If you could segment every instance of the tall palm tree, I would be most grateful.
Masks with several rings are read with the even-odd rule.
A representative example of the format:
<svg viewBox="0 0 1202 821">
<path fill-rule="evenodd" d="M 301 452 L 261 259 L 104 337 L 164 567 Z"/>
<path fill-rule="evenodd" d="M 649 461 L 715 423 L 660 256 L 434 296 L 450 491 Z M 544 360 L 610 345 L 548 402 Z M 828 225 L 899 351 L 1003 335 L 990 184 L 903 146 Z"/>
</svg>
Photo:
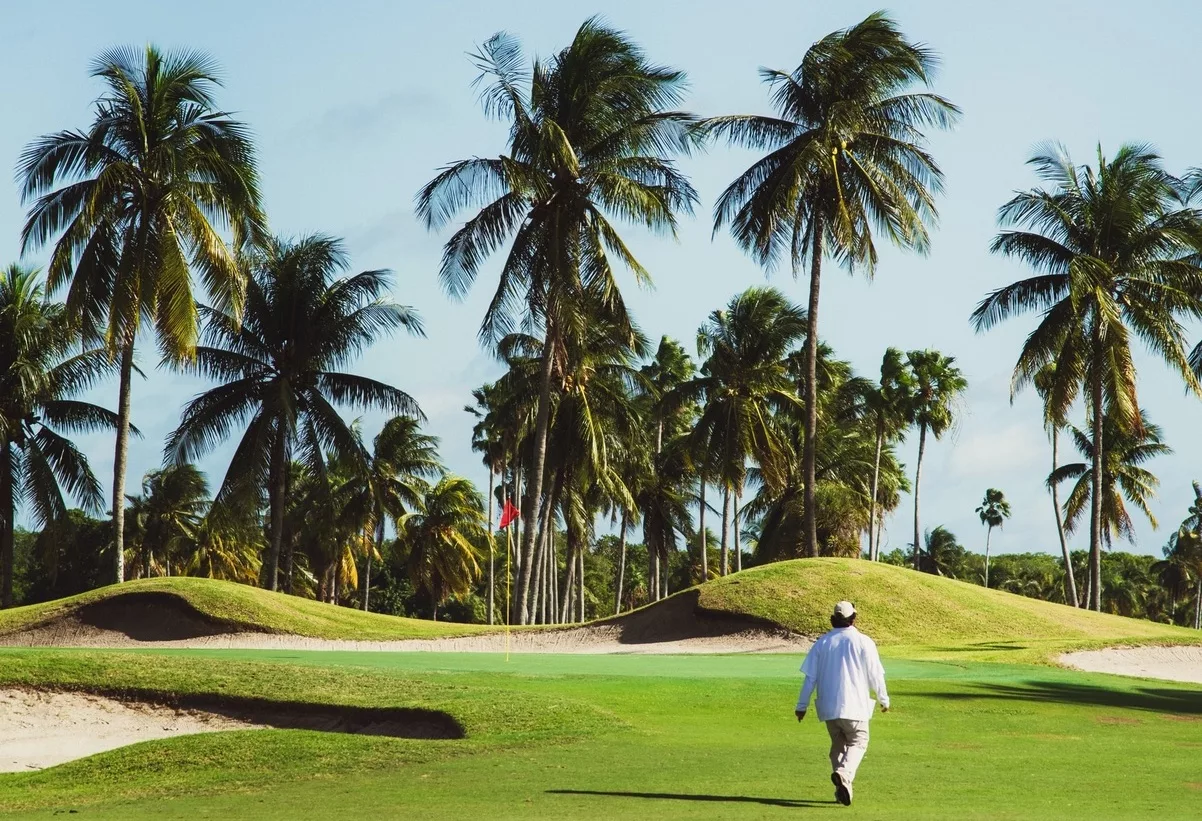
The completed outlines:
<svg viewBox="0 0 1202 821">
<path fill-rule="evenodd" d="M 1164 443 L 1161 429 L 1141 413 L 1137 433 L 1123 427 L 1122 423 L 1112 416 L 1104 419 L 1102 439 L 1107 444 L 1098 481 L 1094 479 L 1095 449 L 1091 430 L 1070 428 L 1074 443 L 1083 458 L 1082 462 L 1063 464 L 1049 478 L 1049 484 L 1073 480 L 1073 486 L 1064 505 L 1067 531 L 1072 534 L 1079 528 L 1083 517 L 1093 508 L 1092 496 L 1096 488 L 1101 488 L 1102 536 L 1104 544 L 1109 548 L 1117 536 L 1133 543 L 1135 536 L 1134 525 L 1123 498 L 1141 511 L 1154 528 L 1159 525 L 1149 506 L 1159 484 L 1157 478 L 1142 466 L 1154 457 L 1171 453 L 1172 449 Z"/>
<path fill-rule="evenodd" d="M 438 454 L 438 438 L 421 432 L 419 420 L 406 416 L 395 416 L 387 421 L 375 439 L 367 461 L 353 460 L 348 464 L 348 476 L 336 493 L 347 530 L 371 535 L 365 552 L 364 571 L 361 580 L 363 611 L 369 610 L 370 585 L 373 556 L 378 558 L 384 544 L 386 520 L 390 518 L 395 522 L 406 510 L 416 506 L 426 488 L 426 481 L 441 474 L 444 470 Z"/>
<path fill-rule="evenodd" d="M 902 441 L 905 431 L 912 422 L 912 375 L 900 350 L 891 347 L 883 354 L 879 382 L 872 388 L 867 397 L 867 403 L 875 425 L 876 439 L 876 454 L 874 460 L 869 527 L 869 559 L 874 561 L 878 560 L 879 544 L 875 541 L 878 498 L 880 487 L 880 467 L 882 451 L 887 442 Z"/>
<path fill-rule="evenodd" d="M 294 456 L 303 460 L 317 477 L 326 477 L 324 452 L 331 451 L 358 463 L 365 474 L 369 455 L 334 405 L 380 410 L 422 419 L 416 400 L 403 391 L 373 379 L 342 371 L 368 346 L 399 327 L 422 336 L 421 322 L 412 309 L 392 303 L 387 297 L 390 273 L 379 269 L 341 277 L 349 262 L 340 240 L 315 234 L 293 242 L 274 239 L 250 258 L 245 310 L 241 323 L 231 312 L 207 307 L 203 342 L 187 369 L 219 383 L 187 404 L 179 426 L 168 438 L 166 454 L 173 461 L 194 461 L 245 424 L 245 429 L 217 497 L 218 502 L 251 488 L 266 492 L 270 504 L 268 587 L 277 589 L 288 466 Z"/>
<path fill-rule="evenodd" d="M 210 503 L 209 485 L 205 476 L 195 465 L 184 463 L 149 472 L 143 478 L 141 495 L 128 497 L 129 507 L 141 556 L 142 576 L 149 577 L 155 557 L 159 560 L 162 574 L 170 576 L 171 562 L 181 556 L 185 544 L 195 540 Z M 175 569 L 180 569 L 178 560 Z"/>
<path fill-rule="evenodd" d="M 618 323 L 629 323 L 610 260 L 615 256 L 644 284 L 650 278 L 609 220 L 613 216 L 675 235 L 677 212 L 691 212 L 697 193 L 667 157 L 694 145 L 693 116 L 669 109 L 683 98 L 684 73 L 651 64 L 632 41 L 593 18 L 583 24 L 568 47 L 527 69 L 519 44 L 508 34 L 494 35 L 475 56 L 482 77 L 492 81 L 481 96 L 487 113 L 509 121 L 508 153 L 496 158 L 475 158 L 450 164 L 418 193 L 417 212 L 430 228 L 440 228 L 464 209 L 480 204 L 481 210 L 458 229 L 445 246 L 441 274 L 443 285 L 453 296 L 465 296 L 485 259 L 512 238 L 497 288 L 481 327 L 481 340 L 491 345 L 513 330 L 519 320 L 543 330 L 543 352 L 529 496 L 535 503 L 525 506 L 518 589 L 519 617 L 527 620 L 531 570 L 546 470 L 546 438 L 550 421 L 552 369 L 568 338 L 580 333 L 589 316 L 582 303 L 600 301 L 605 313 Z"/>
<path fill-rule="evenodd" d="M 1202 397 L 1202 387 L 1192 370 L 1180 319 L 1202 315 L 1202 213 L 1184 204 L 1183 184 L 1165 171 L 1158 156 L 1146 145 L 1124 145 L 1110 161 L 1098 150 L 1097 167 L 1075 166 L 1063 147 L 1042 147 L 1029 162 L 1048 186 L 1019 193 L 1001 208 L 999 216 L 1003 229 L 993 241 L 991 251 L 1022 260 L 1034 269 L 1036 275 L 991 292 L 974 311 L 971 321 L 979 332 L 1022 313 L 1038 313 L 1042 319 L 1026 340 L 1013 372 L 1012 393 L 1029 384 L 1049 361 L 1057 364 L 1046 395 L 1054 418 L 1064 417 L 1082 390 L 1092 427 L 1093 454 L 1090 523 L 1090 608 L 1101 609 L 1101 552 L 1104 539 L 1102 465 L 1107 460 L 1104 420 L 1112 416 L 1117 428 L 1138 433 L 1140 418 L 1131 342 L 1132 333 L 1180 374 L 1190 389 Z"/>
<path fill-rule="evenodd" d="M 407 564 L 411 580 L 416 587 L 426 592 L 432 600 L 434 619 L 437 620 L 438 607 L 451 595 L 466 595 L 479 576 L 478 553 L 487 538 L 482 500 L 472 484 L 461 477 L 445 476 L 429 489 L 418 507 L 401 517 L 398 523 L 398 537 L 408 554 Z"/>
<path fill-rule="evenodd" d="M 640 411 L 646 420 L 645 428 L 636 431 L 635 440 L 627 443 L 629 447 L 638 448 L 640 439 L 650 439 L 649 453 L 631 454 L 642 469 L 636 495 L 643 494 L 645 500 L 638 505 L 645 512 L 649 505 L 659 511 L 658 524 L 644 520 L 645 545 L 649 548 L 651 599 L 663 598 L 669 573 L 666 563 L 670 543 L 675 551 L 675 541 L 666 511 L 675 507 L 669 498 L 682 493 L 691 496 L 689 461 L 699 468 L 699 498 L 704 506 L 704 458 L 689 460 L 678 440 L 690 431 L 697 412 L 696 402 L 677 402 L 676 393 L 696 375 L 696 368 L 682 345 L 677 341 L 665 336 L 661 340 L 652 360 L 641 368 L 636 386 Z M 703 549 L 701 575 L 703 582 L 707 571 Z M 670 459 L 663 456 L 666 448 L 678 451 Z M 651 542 L 645 537 L 648 532 L 657 534 Z M 702 532 L 704 528 L 704 509 L 700 513 Z M 671 475 L 663 475 L 666 469 Z"/>
<path fill-rule="evenodd" d="M 987 536 L 985 554 L 984 586 L 989 588 L 989 577 L 990 543 L 992 530 L 996 527 L 1003 527 L 1005 519 L 1010 518 L 1011 512 L 1009 503 L 1005 498 L 1003 492 L 994 488 L 988 488 L 982 502 L 976 510 L 982 524 L 987 527 Z"/>
<path fill-rule="evenodd" d="M 715 311 L 698 332 L 697 347 L 699 355 L 706 358 L 698 376 L 678 390 L 681 398 L 704 403 L 691 435 L 695 450 L 707 453 L 713 464 L 713 476 L 723 490 L 724 503 L 721 574 L 729 572 L 727 500 L 733 495 L 738 496 L 746 484 L 748 460 L 755 460 L 765 484 L 776 490 L 784 486 L 792 451 L 773 415 L 782 406 L 799 404 L 785 361 L 790 348 L 805 335 L 805 314 L 775 289 L 754 287 L 733 298 L 726 309 Z"/>
<path fill-rule="evenodd" d="M 116 419 L 112 412 L 73 398 L 110 370 L 106 357 L 99 350 L 70 355 L 78 345 L 77 329 L 67 321 L 65 307 L 47 300 L 37 272 L 12 265 L 0 272 L 0 606 L 12 607 L 15 523 L 18 512 L 28 504 L 36 525 L 43 528 L 66 515 L 64 489 L 87 509 L 96 513 L 102 506 L 102 491 L 83 454 L 65 435 L 115 427 Z"/>
<path fill-rule="evenodd" d="M 1067 420 L 1057 409 L 1052 401 L 1052 392 L 1055 381 L 1056 363 L 1050 362 L 1042 367 L 1033 378 L 1033 385 L 1042 400 L 1044 412 L 1044 425 L 1050 439 L 1052 448 L 1052 466 L 1050 475 L 1055 473 L 1058 468 L 1058 446 L 1060 433 L 1067 425 Z M 1049 483 L 1050 495 L 1053 503 L 1058 536 L 1062 552 L 1067 600 L 1074 607 L 1080 606 L 1073 567 L 1065 533 L 1062 511 L 1059 499 L 1058 483 Z"/>
<path fill-rule="evenodd" d="M 853 27 L 829 34 L 813 45 L 793 72 L 761 69 L 778 116 L 741 115 L 716 118 L 705 122 L 705 130 L 743 148 L 768 152 L 726 188 L 715 206 L 715 232 L 728 224 L 737 242 L 762 265 L 772 267 L 786 254 L 795 274 L 809 261 L 810 285 L 808 309 L 807 384 L 814 384 L 819 342 L 818 322 L 821 267 L 825 255 L 872 275 L 878 258 L 872 232 L 884 233 L 895 245 L 925 253 L 929 244 L 928 228 L 937 218 L 934 197 L 942 189 L 942 172 L 925 147 L 924 127 L 945 128 L 954 123 L 959 110 L 944 97 L 911 89 L 930 85 L 938 59 L 930 49 L 909 42 L 887 15 L 878 11 Z M 807 395 L 803 469 L 806 509 L 814 512 L 817 396 Z M 809 555 L 818 555 L 816 520 L 808 514 L 804 541 Z"/>
<path fill-rule="evenodd" d="M 920 478 L 928 431 L 938 440 L 951 428 L 955 421 L 962 394 L 967 389 L 967 381 L 954 363 L 954 358 L 929 349 L 907 353 L 907 362 L 914 379 L 912 414 L 913 423 L 919 427 L 919 445 L 915 469 L 914 488 L 914 521 L 913 542 L 916 568 L 921 551 L 919 518 Z"/>
<path fill-rule="evenodd" d="M 487 384 L 472 391 L 474 404 L 464 406 L 464 410 L 476 419 L 472 434 L 472 450 L 482 454 L 482 460 L 489 473 L 489 480 L 487 496 L 487 513 L 489 538 L 489 547 L 487 579 L 487 596 L 488 624 L 493 624 L 495 619 L 495 540 L 493 535 L 496 476 L 500 473 L 504 483 L 504 468 L 506 460 L 505 433 L 499 424 L 495 411 L 497 390 L 493 384 Z"/>
<path fill-rule="evenodd" d="M 44 246 L 58 234 L 47 273 L 50 292 L 66 288 L 66 315 L 90 338 L 102 338 L 111 355 L 120 362 L 118 419 L 112 492 L 117 582 L 123 581 L 125 481 L 135 343 L 144 323 L 153 326 L 161 349 L 174 361 L 190 360 L 201 331 L 191 272 L 195 271 L 209 300 L 235 318 L 241 314 L 245 278 L 221 232 L 230 228 L 235 248 L 265 235 L 253 146 L 245 126 L 217 108 L 213 92 L 220 84 L 215 63 L 198 51 L 164 52 L 151 45 L 144 49 L 118 48 L 103 52 L 90 71 L 106 85 L 89 128 L 48 134 L 32 142 L 22 154 L 18 170 L 23 201 L 32 204 L 22 235 L 22 249 Z"/>
</svg>

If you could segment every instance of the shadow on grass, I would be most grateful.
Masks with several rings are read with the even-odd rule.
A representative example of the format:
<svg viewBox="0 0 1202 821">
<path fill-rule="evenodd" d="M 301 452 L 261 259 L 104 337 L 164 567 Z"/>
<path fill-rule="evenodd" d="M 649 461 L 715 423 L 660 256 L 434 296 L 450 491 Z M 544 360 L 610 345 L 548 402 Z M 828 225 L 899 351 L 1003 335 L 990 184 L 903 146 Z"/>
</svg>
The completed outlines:
<svg viewBox="0 0 1202 821">
<path fill-rule="evenodd" d="M 940 652 L 949 652 L 962 653 L 992 651 L 1018 651 L 1031 649 L 1028 645 L 1012 642 L 984 642 L 971 644 L 950 646 L 939 646 L 932 648 Z"/>
<path fill-rule="evenodd" d="M 729 803 L 749 803 L 790 808 L 802 808 L 838 806 L 834 800 L 826 801 L 783 799 L 747 796 L 733 796 L 698 794 L 680 794 L 618 791 L 566 790 L 547 790 L 547 794 L 564 795 L 621 797 L 660 800 Z"/>
<path fill-rule="evenodd" d="M 1074 704 L 1141 710 L 1163 713 L 1202 715 L 1202 694 L 1198 691 L 1143 687 L 1117 689 L 1100 686 L 1065 682 L 1034 681 L 1015 685 L 983 683 L 975 685 L 968 691 L 929 694 L 935 697 L 956 700 L 980 698 Z"/>
</svg>

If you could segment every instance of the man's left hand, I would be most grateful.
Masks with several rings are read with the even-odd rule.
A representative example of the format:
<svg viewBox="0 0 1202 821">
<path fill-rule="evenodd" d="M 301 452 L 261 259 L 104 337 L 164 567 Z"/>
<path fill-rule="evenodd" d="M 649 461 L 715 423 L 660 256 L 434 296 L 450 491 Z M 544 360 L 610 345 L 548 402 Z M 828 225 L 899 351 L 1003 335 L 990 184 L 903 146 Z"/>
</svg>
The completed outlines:
<svg viewBox="0 0 1202 821">
<path fill-rule="evenodd" d="M 798 722 L 801 722 L 804 718 L 806 714 L 806 710 L 796 710 L 795 713 Z"/>
</svg>

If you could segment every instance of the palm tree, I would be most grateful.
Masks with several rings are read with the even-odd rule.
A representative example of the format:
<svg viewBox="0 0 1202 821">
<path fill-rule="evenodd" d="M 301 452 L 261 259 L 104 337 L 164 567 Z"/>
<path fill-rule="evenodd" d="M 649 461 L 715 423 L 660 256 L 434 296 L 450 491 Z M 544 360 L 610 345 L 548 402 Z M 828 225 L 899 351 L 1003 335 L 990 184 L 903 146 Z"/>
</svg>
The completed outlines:
<svg viewBox="0 0 1202 821">
<path fill-rule="evenodd" d="M 43 528 L 65 516 L 64 489 L 92 513 L 102 507 L 102 491 L 83 453 L 64 435 L 114 427 L 116 419 L 109 411 L 73 398 L 110 370 L 104 352 L 90 351 L 72 356 L 69 351 L 78 346 L 77 329 L 68 322 L 64 306 L 46 300 L 37 272 L 12 265 L 0 272 L 0 606 L 12 607 L 15 524 L 17 513 L 28 503 L 36 525 Z"/>
<path fill-rule="evenodd" d="M 1043 366 L 1033 379 L 1033 384 L 1042 401 L 1044 410 L 1044 425 L 1050 439 L 1052 448 L 1052 467 L 1049 476 L 1055 473 L 1058 468 L 1058 446 L 1060 431 L 1067 426 L 1067 420 L 1059 413 L 1051 400 L 1053 387 L 1055 383 L 1056 363 L 1050 362 Z M 1053 503 L 1059 541 L 1062 551 L 1065 573 L 1066 596 L 1073 607 L 1080 607 L 1070 552 L 1067 544 L 1057 483 L 1048 483 L 1051 497 Z"/>
<path fill-rule="evenodd" d="M 153 326 L 161 348 L 174 362 L 191 359 L 201 329 L 191 272 L 195 269 L 210 300 L 237 319 L 243 306 L 244 276 L 220 231 L 229 227 L 236 248 L 265 234 L 253 148 L 246 127 L 215 107 L 214 90 L 220 84 L 215 63 L 199 52 L 163 52 L 149 45 L 142 51 L 126 47 L 106 51 L 93 63 L 91 75 L 102 79 L 107 89 L 96 102 L 94 119 L 87 130 L 62 131 L 35 139 L 22 154 L 18 171 L 23 202 L 33 202 L 22 235 L 23 250 L 45 245 L 58 234 L 48 270 L 48 288 L 52 293 L 66 287 L 66 314 L 91 339 L 102 337 L 110 354 L 120 362 L 118 419 L 112 495 L 117 583 L 123 580 L 125 480 L 135 342 L 144 322 Z"/>
<path fill-rule="evenodd" d="M 462 210 L 477 204 L 483 208 L 459 228 L 445 246 L 441 274 L 443 285 L 455 297 L 465 296 L 485 259 L 513 238 L 496 291 L 481 327 L 481 339 L 490 346 L 515 328 L 519 318 L 543 331 L 543 348 L 532 466 L 519 558 L 518 613 L 523 622 L 528 618 L 530 580 L 546 470 L 547 432 L 550 424 L 552 370 L 568 338 L 581 332 L 590 312 L 580 309 L 597 301 L 614 322 L 630 324 L 611 264 L 615 256 L 644 284 L 650 278 L 610 221 L 610 214 L 675 236 L 677 211 L 691 211 L 697 193 L 666 155 L 688 151 L 695 141 L 693 116 L 668 110 L 682 99 L 685 77 L 681 72 L 650 64 L 641 50 L 622 34 L 590 18 L 577 32 L 571 45 L 527 71 L 519 44 L 507 34 L 496 34 L 475 57 L 482 77 L 492 79 L 482 96 L 486 113 L 508 120 L 510 127 L 508 153 L 498 158 L 475 158 L 450 164 L 419 192 L 417 212 L 430 229 L 440 228 Z"/>
<path fill-rule="evenodd" d="M 869 381 L 855 375 L 850 363 L 835 358 L 828 345 L 819 346 L 818 381 L 817 387 L 819 414 L 815 492 L 817 528 L 821 555 L 860 556 L 863 531 L 872 526 L 874 494 L 877 499 L 895 499 L 897 487 L 907 487 L 890 441 L 878 450 L 877 420 L 872 400 L 876 389 Z M 800 461 L 805 423 L 801 407 L 790 403 L 777 410 L 776 421 L 790 446 L 790 458 L 784 487 L 778 489 L 764 485 L 758 471 L 748 471 L 753 483 L 761 487 L 746 509 L 751 519 L 758 524 L 756 555 L 759 561 L 775 561 L 804 555 L 804 487 Z M 786 368 L 801 394 L 804 390 L 804 353 L 794 352 L 786 358 Z"/>
<path fill-rule="evenodd" d="M 436 621 L 438 608 L 450 595 L 467 595 L 479 575 L 478 552 L 488 537 L 485 525 L 482 500 L 471 483 L 462 477 L 445 476 L 426 493 L 419 506 L 401 517 L 398 523 L 398 538 L 408 553 L 408 570 L 413 584 L 430 596 L 433 606 L 433 616 Z"/>
<path fill-rule="evenodd" d="M 1168 454 L 1173 450 L 1163 442 L 1161 429 L 1141 413 L 1137 434 L 1123 428 L 1117 419 L 1108 416 L 1102 423 L 1102 440 L 1108 443 L 1101 466 L 1102 472 L 1098 481 L 1094 481 L 1095 449 L 1090 431 L 1074 427 L 1070 429 L 1074 443 L 1083 458 L 1083 462 L 1064 464 L 1049 478 L 1049 484 L 1075 480 L 1064 507 L 1067 531 L 1071 534 L 1077 530 L 1086 511 L 1093 509 L 1092 496 L 1096 488 L 1101 487 L 1102 535 L 1104 544 L 1109 548 L 1117 536 L 1134 543 L 1134 525 L 1123 498 L 1142 512 L 1154 528 L 1159 525 L 1149 506 L 1159 484 L 1157 478 L 1141 466 L 1156 456 Z"/>
<path fill-rule="evenodd" d="M 482 455 L 483 462 L 489 473 L 489 480 L 487 496 L 487 512 L 489 540 L 487 587 L 488 624 L 493 624 L 495 619 L 495 542 L 493 534 L 495 491 L 497 473 L 501 474 L 504 482 L 504 467 L 506 460 L 505 435 L 495 414 L 496 398 L 496 387 L 492 384 L 487 384 L 472 391 L 474 404 L 465 406 L 464 411 L 470 414 L 477 420 L 472 433 L 472 449 Z"/>
<path fill-rule="evenodd" d="M 650 453 L 631 454 L 641 471 L 637 472 L 639 490 L 631 493 L 644 494 L 645 500 L 638 505 L 644 511 L 650 506 L 657 510 L 657 522 L 644 521 L 645 545 L 649 547 L 651 598 L 658 599 L 664 596 L 669 573 L 666 565 L 669 543 L 675 551 L 675 541 L 670 523 L 674 517 L 666 512 L 676 509 L 673 498 L 681 494 L 691 496 L 688 455 L 677 440 L 690 431 L 697 412 L 696 402 L 677 402 L 677 392 L 696 376 L 696 368 L 682 345 L 675 340 L 665 336 L 661 340 L 653 359 L 641 368 L 636 386 L 640 406 L 638 410 L 646 419 L 646 428 L 635 431 L 635 437 L 625 446 L 638 450 L 641 440 L 650 439 Z M 704 506 L 704 459 L 694 459 L 694 467 L 699 466 L 699 498 Z M 704 551 L 702 551 L 702 582 L 707 572 Z M 671 458 L 662 457 L 666 448 L 676 451 Z M 700 530 L 704 531 L 704 512 L 702 508 Z M 656 534 L 652 542 L 646 539 L 647 532 Z M 669 469 L 670 476 L 663 475 Z"/>
<path fill-rule="evenodd" d="M 942 188 L 942 172 L 925 148 L 924 127 L 946 128 L 955 121 L 959 109 L 938 95 L 910 90 L 915 86 L 929 86 L 938 60 L 928 48 L 908 42 L 888 16 L 878 11 L 853 27 L 832 33 L 813 45 L 793 72 L 761 69 L 779 116 L 741 115 L 715 118 L 704 123 L 705 130 L 738 146 L 768 153 L 733 182 L 720 197 L 715 208 L 715 232 L 728 224 L 737 242 L 767 268 L 787 254 L 795 275 L 809 260 L 810 278 L 806 383 L 814 384 L 818 353 L 818 320 L 821 266 L 825 254 L 872 276 L 878 258 L 872 230 L 884 233 L 895 245 L 925 253 L 929 243 L 928 226 L 937 219 L 934 197 Z M 803 469 L 807 515 L 805 545 L 809 555 L 818 556 L 814 495 L 816 463 L 817 393 L 806 396 L 806 421 Z"/>
<path fill-rule="evenodd" d="M 387 421 L 375 439 L 366 463 L 354 459 L 348 466 L 350 474 L 343 485 L 336 490 L 347 530 L 371 535 L 367 543 L 362 581 L 362 610 L 369 610 L 370 583 L 373 556 L 378 557 L 383 548 L 386 521 L 389 517 L 395 522 L 405 511 L 417 505 L 426 487 L 426 481 L 444 472 L 438 453 L 438 438 L 421 432 L 419 420 L 406 416 L 396 416 Z"/>
<path fill-rule="evenodd" d="M 699 375 L 678 390 L 681 400 L 704 401 L 691 436 L 695 452 L 705 452 L 712 463 L 713 477 L 723 490 L 722 575 L 729 572 L 728 533 L 728 502 L 732 494 L 737 502 L 746 483 L 748 459 L 754 459 L 765 484 L 776 490 L 784 487 L 792 452 L 772 413 L 780 407 L 799 403 L 784 359 L 792 346 L 803 337 L 806 327 L 805 314 L 775 289 L 754 287 L 733 298 L 726 309 L 715 311 L 698 332 L 697 345 L 699 356 L 706 357 Z"/>
<path fill-rule="evenodd" d="M 989 574 L 990 542 L 992 530 L 996 527 L 1003 527 L 1005 519 L 1011 516 L 1010 506 L 1002 491 L 990 487 L 986 492 L 982 502 L 976 511 L 983 525 L 987 526 L 987 536 L 985 554 L 984 586 L 989 588 Z"/>
<path fill-rule="evenodd" d="M 919 426 L 919 446 L 915 469 L 914 489 L 914 550 L 916 568 L 920 553 L 919 500 L 921 471 L 928 431 L 938 440 L 955 422 L 961 395 L 967 388 L 967 381 L 954 364 L 955 359 L 929 349 L 920 351 L 912 351 L 907 354 L 907 362 L 914 379 L 912 413 L 913 424 Z"/>
<path fill-rule="evenodd" d="M 1183 204 L 1183 184 L 1165 171 L 1158 156 L 1147 146 L 1124 145 L 1111 161 L 1098 151 L 1098 168 L 1074 166 L 1062 146 L 1043 147 L 1029 162 L 1049 188 L 1021 192 L 1000 209 L 1002 227 L 990 250 L 1025 261 L 1037 274 L 990 293 L 973 312 L 972 321 L 978 332 L 1021 313 L 1037 312 L 1042 318 L 1026 340 L 1014 370 L 1012 392 L 1017 393 L 1051 361 L 1057 365 L 1046 391 L 1051 418 L 1063 419 L 1083 388 L 1092 428 L 1093 455 L 1090 524 L 1090 608 L 1101 609 L 1101 553 L 1105 530 L 1102 481 L 1107 449 L 1103 420 L 1111 416 L 1119 429 L 1138 433 L 1140 416 L 1131 346 L 1132 332 L 1154 353 L 1173 367 L 1196 394 L 1202 395 L 1202 387 L 1193 373 L 1180 318 L 1202 316 L 1202 262 L 1196 254 L 1202 247 L 1202 213 Z"/>
<path fill-rule="evenodd" d="M 211 506 L 195 530 L 186 547 L 188 558 L 182 569 L 185 575 L 227 580 L 247 584 L 257 584 L 261 573 L 261 555 L 264 543 L 261 521 L 257 510 L 246 510 L 230 505 Z"/>
<path fill-rule="evenodd" d="M 1177 603 L 1184 593 L 1187 600 L 1189 588 L 1194 588 L 1193 629 L 1202 629 L 1202 537 L 1196 529 L 1190 527 L 1191 522 L 1188 518 L 1170 538 L 1168 545 L 1163 550 L 1164 559 L 1153 564 L 1151 570 L 1156 574 L 1159 585 L 1168 592 L 1172 600 L 1172 611 L 1176 610 Z"/>
<path fill-rule="evenodd" d="M 923 571 L 937 575 L 955 578 L 957 569 L 965 557 L 966 550 L 958 543 L 955 535 L 942 526 L 938 526 L 932 530 L 928 530 L 925 535 L 925 551 L 923 555 L 924 564 Z"/>
<path fill-rule="evenodd" d="M 873 561 L 878 561 L 879 547 L 875 537 L 877 514 L 878 495 L 880 491 L 880 467 L 882 450 L 887 442 L 903 441 L 905 429 L 911 424 L 913 379 L 900 350 L 890 347 L 883 356 L 880 371 L 880 380 L 867 395 L 867 403 L 875 424 L 876 434 L 876 453 L 874 461 L 869 524 L 869 558 Z"/>
<path fill-rule="evenodd" d="M 270 504 L 268 587 L 277 589 L 288 463 L 295 457 L 303 459 L 315 476 L 326 477 L 324 454 L 327 450 L 358 463 L 361 474 L 367 474 L 368 454 L 334 405 L 383 410 L 415 418 L 423 418 L 415 400 L 403 391 L 373 379 L 342 371 L 361 351 L 387 333 L 402 327 L 419 336 L 424 332 L 415 311 L 387 300 L 390 273 L 379 269 L 340 278 L 349 263 L 340 240 L 315 234 L 293 242 L 275 239 L 250 258 L 245 311 L 241 324 L 231 312 L 205 307 L 204 343 L 186 369 L 220 383 L 187 404 L 179 426 L 168 438 L 166 453 L 174 461 L 193 461 L 225 439 L 250 417 L 217 496 L 219 502 L 251 487 L 266 492 Z"/>
<path fill-rule="evenodd" d="M 209 488 L 205 475 L 194 465 L 184 463 L 149 472 L 143 478 L 141 496 L 128 496 L 129 508 L 133 520 L 135 539 L 140 545 L 142 576 L 149 577 L 155 556 L 160 560 L 162 575 L 171 575 L 171 561 L 181 556 L 185 544 L 195 539 L 210 503 Z"/>
</svg>

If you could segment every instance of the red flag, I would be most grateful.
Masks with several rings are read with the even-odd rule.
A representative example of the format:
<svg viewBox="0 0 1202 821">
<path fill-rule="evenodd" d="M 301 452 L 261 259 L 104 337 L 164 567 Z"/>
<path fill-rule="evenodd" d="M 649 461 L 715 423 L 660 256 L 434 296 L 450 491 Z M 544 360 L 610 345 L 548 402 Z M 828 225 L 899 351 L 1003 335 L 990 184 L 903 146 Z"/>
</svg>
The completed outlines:
<svg viewBox="0 0 1202 821">
<path fill-rule="evenodd" d="M 505 503 L 499 526 L 500 529 L 505 529 L 513 522 L 519 518 L 520 512 L 508 499 Z"/>
</svg>

